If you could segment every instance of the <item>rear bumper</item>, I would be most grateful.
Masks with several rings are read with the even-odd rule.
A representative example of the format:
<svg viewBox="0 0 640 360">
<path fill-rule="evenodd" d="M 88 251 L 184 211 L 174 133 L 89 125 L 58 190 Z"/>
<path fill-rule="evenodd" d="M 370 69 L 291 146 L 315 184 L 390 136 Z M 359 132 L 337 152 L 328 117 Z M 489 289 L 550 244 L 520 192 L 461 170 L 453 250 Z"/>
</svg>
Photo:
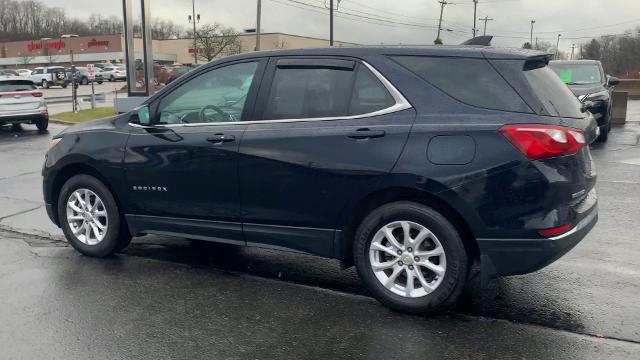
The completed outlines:
<svg viewBox="0 0 640 360">
<path fill-rule="evenodd" d="M 581 241 L 596 224 L 598 217 L 597 205 L 594 205 L 576 226 L 566 233 L 552 238 L 530 239 L 478 239 L 480 254 L 482 283 L 486 284 L 490 279 L 497 277 L 530 273 L 538 270 L 552 263 L 565 254 Z"/>
<path fill-rule="evenodd" d="M 48 119 L 48 113 L 44 113 L 40 111 L 36 111 L 38 112 L 33 112 L 17 114 L 0 114 L 0 124 L 26 123 L 35 123 L 39 121 Z"/>
</svg>

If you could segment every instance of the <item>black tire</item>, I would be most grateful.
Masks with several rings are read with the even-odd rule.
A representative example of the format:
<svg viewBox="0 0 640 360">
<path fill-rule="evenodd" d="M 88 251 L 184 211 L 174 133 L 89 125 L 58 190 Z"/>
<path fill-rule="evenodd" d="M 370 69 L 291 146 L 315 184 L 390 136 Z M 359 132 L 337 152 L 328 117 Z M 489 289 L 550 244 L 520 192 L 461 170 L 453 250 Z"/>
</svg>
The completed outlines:
<svg viewBox="0 0 640 360">
<path fill-rule="evenodd" d="M 99 84 L 100 85 L 104 82 L 101 80 L 96 82 Z"/>
<path fill-rule="evenodd" d="M 82 77 L 81 80 L 81 85 L 88 85 L 89 83 L 89 81 L 87 77 Z"/>
<path fill-rule="evenodd" d="M 115 82 L 116 80 L 114 76 L 112 74 L 109 79 L 109 82 Z"/>
<path fill-rule="evenodd" d="M 49 82 L 45 79 L 43 79 L 41 83 L 41 87 L 47 89 L 51 88 L 50 87 L 50 86 Z"/>
<path fill-rule="evenodd" d="M 69 84 L 68 82 L 64 82 L 61 86 L 63 89 L 67 88 Z M 77 88 L 77 83 L 76 86 Z"/>
<path fill-rule="evenodd" d="M 104 257 L 109 256 L 127 246 L 131 239 L 131 237 L 113 196 L 107 187 L 100 181 L 94 177 L 89 175 L 81 174 L 72 177 L 64 184 L 60 192 L 58 200 L 58 218 L 64 234 L 68 241 L 76 250 L 85 255 L 95 257 Z M 74 235 L 66 218 L 66 210 L 67 202 L 73 192 L 79 189 L 88 189 L 97 195 L 102 201 L 107 214 L 107 229 L 103 240 L 93 245 L 89 245 L 82 242 Z"/>
<path fill-rule="evenodd" d="M 36 126 L 39 131 L 43 131 L 47 130 L 49 122 L 48 119 L 44 118 L 45 119 L 41 119 L 36 122 Z"/>
<path fill-rule="evenodd" d="M 371 212 L 361 223 L 356 232 L 354 240 L 354 260 L 359 275 L 364 285 L 376 299 L 386 306 L 398 311 L 417 314 L 432 314 L 445 312 L 454 305 L 464 290 L 468 269 L 468 260 L 466 251 L 460 235 L 452 224 L 442 214 L 427 206 L 417 203 L 406 201 L 401 201 L 384 205 Z M 423 226 L 432 232 L 438 239 L 442 246 L 446 258 L 445 273 L 438 287 L 428 294 L 418 297 L 407 297 L 399 295 L 386 288 L 378 279 L 372 270 L 369 254 L 370 246 L 375 234 L 384 226 L 396 221 L 409 221 Z"/>
</svg>

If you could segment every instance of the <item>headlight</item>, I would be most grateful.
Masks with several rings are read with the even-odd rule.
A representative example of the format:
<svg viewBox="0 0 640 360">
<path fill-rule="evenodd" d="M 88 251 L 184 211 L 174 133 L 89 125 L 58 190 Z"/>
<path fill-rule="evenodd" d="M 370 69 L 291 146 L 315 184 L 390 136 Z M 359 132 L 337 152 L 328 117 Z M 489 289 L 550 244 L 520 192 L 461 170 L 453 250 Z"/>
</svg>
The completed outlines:
<svg viewBox="0 0 640 360">
<path fill-rule="evenodd" d="M 50 141 L 48 150 L 50 150 L 62 140 L 62 138 L 55 138 Z"/>
</svg>

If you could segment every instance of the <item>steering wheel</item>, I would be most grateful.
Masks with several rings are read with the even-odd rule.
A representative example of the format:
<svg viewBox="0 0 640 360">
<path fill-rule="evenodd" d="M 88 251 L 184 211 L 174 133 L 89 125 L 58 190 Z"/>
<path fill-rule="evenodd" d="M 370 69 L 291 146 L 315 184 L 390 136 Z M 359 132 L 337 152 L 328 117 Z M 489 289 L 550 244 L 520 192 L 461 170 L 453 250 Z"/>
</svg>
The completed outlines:
<svg viewBox="0 0 640 360">
<path fill-rule="evenodd" d="M 218 107 L 214 105 L 206 105 L 201 109 L 199 113 L 199 117 L 201 122 L 208 122 L 207 120 L 208 118 L 206 114 L 205 115 L 206 110 L 210 109 L 213 110 L 220 115 L 226 120 L 232 120 L 232 119 L 231 115 L 225 112 Z"/>
</svg>

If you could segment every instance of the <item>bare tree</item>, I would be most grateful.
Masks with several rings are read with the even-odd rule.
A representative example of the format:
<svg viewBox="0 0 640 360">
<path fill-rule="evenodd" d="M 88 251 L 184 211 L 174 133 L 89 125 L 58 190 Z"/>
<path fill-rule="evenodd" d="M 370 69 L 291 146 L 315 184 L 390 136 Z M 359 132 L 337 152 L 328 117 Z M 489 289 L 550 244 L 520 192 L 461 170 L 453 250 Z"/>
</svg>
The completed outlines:
<svg viewBox="0 0 640 360">
<path fill-rule="evenodd" d="M 197 32 L 196 38 L 197 52 L 194 56 L 198 56 L 198 59 L 209 61 L 221 56 L 226 56 L 236 54 L 241 52 L 241 44 L 238 32 L 234 29 L 229 27 L 225 27 L 220 24 L 216 23 L 202 26 Z"/>
<path fill-rule="evenodd" d="M 32 62 L 34 58 L 33 56 L 28 53 L 24 52 L 26 53 L 21 53 L 20 57 L 19 58 L 19 64 L 25 65 L 25 66 Z"/>
</svg>

